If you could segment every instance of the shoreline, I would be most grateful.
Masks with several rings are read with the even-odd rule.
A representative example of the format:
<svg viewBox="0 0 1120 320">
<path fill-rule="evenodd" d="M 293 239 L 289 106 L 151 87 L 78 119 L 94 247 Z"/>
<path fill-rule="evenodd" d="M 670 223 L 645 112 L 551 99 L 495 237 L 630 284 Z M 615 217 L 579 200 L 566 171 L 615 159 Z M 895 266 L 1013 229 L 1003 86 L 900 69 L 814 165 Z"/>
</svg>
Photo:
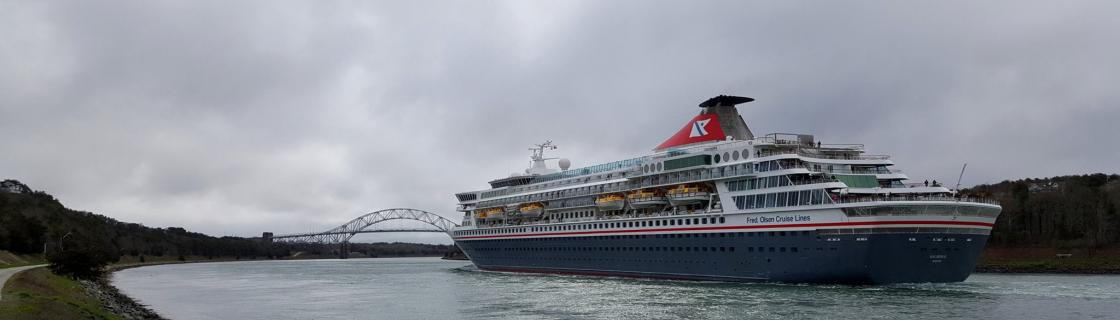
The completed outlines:
<svg viewBox="0 0 1120 320">
<path fill-rule="evenodd" d="M 171 261 L 159 261 L 139 263 L 130 263 L 106 266 L 104 275 L 95 280 L 79 280 L 87 294 L 101 302 L 103 307 L 110 312 L 125 319 L 167 319 L 160 315 L 148 306 L 141 303 L 136 299 L 127 295 L 112 284 L 112 278 L 116 272 L 134 268 L 153 266 L 177 264 L 212 263 L 231 262 L 272 261 L 317 260 L 328 260 L 332 258 L 314 257 L 307 258 L 283 259 L 231 259 Z M 414 258 L 412 255 L 402 257 L 370 257 L 353 259 L 378 259 L 401 258 Z M 418 256 L 420 257 L 441 258 L 438 256 Z"/>
<path fill-rule="evenodd" d="M 133 268 L 161 265 L 218 262 L 242 261 L 240 260 L 226 260 L 201 260 L 179 261 L 161 261 L 138 263 L 131 263 L 107 266 L 103 275 L 95 280 L 78 280 L 87 295 L 98 300 L 105 309 L 111 313 L 124 319 L 167 319 L 148 306 L 129 296 L 112 284 L 112 278 L 116 272 Z"/>
</svg>

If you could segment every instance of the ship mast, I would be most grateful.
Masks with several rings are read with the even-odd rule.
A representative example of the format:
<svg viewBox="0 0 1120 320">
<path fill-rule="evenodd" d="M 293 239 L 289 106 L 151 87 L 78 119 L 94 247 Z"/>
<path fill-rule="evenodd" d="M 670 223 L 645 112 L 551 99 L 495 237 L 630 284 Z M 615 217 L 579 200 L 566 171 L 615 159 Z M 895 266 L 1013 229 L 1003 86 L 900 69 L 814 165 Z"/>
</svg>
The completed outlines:
<svg viewBox="0 0 1120 320">
<path fill-rule="evenodd" d="M 525 172 L 529 174 L 545 174 L 552 172 L 546 167 L 545 160 L 556 159 L 554 158 L 545 158 L 544 155 L 545 150 L 553 150 L 557 149 L 557 146 L 553 144 L 551 140 L 545 142 L 540 144 L 535 144 L 535 148 L 528 148 L 532 152 L 530 166 Z"/>
</svg>

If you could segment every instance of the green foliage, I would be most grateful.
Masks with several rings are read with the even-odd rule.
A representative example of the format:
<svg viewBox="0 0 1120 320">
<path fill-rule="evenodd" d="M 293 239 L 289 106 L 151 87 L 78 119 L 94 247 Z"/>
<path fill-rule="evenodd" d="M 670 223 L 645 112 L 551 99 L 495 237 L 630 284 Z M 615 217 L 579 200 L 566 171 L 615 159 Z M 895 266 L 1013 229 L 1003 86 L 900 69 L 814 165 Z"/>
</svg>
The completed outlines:
<svg viewBox="0 0 1120 320">
<path fill-rule="evenodd" d="M 0 249 L 9 251 L 19 254 L 41 253 L 45 238 L 46 228 L 41 221 L 30 216 L 18 208 L 26 206 L 28 202 L 24 199 L 18 198 L 12 201 L 8 195 L 32 194 L 26 186 L 14 180 L 4 180 L 0 185 L 0 195 Z M 8 190 L 16 190 L 20 193 L 12 193 Z"/>
<path fill-rule="evenodd" d="M 1091 174 L 1087 175 L 1006 181 L 991 185 L 982 185 L 961 191 L 965 194 L 992 197 L 1000 201 L 1003 208 L 989 243 L 999 246 L 1049 246 L 1067 248 L 1100 247 L 1120 244 L 1120 175 Z"/>
<path fill-rule="evenodd" d="M 4 211 L 0 211 L 0 247 L 18 254 L 28 254 L 41 252 L 45 239 L 46 228 L 38 219 L 30 218 L 19 212 Z"/>
<path fill-rule="evenodd" d="M 118 261 L 121 255 L 164 257 L 196 256 L 223 257 L 245 256 L 250 258 L 263 257 L 285 251 L 278 245 L 262 243 L 258 240 L 238 237 L 214 237 L 174 227 L 164 229 L 147 227 L 139 224 L 122 222 L 97 214 L 67 209 L 53 197 L 41 191 L 32 191 L 16 181 L 10 180 L 5 184 L 18 184 L 19 193 L 0 191 L 0 249 L 21 253 L 42 253 L 47 247 L 47 258 L 56 269 L 67 274 L 88 274 L 84 269 Z"/>
<path fill-rule="evenodd" d="M 71 250 L 67 251 L 53 252 L 47 255 L 47 259 L 49 263 L 48 267 L 53 273 L 77 279 L 94 279 L 100 277 L 103 273 L 103 268 L 110 262 L 105 255 L 95 251 L 79 250 Z"/>
<path fill-rule="evenodd" d="M 176 227 L 163 229 L 147 227 L 139 224 L 120 222 L 101 215 L 67 209 L 49 194 L 21 186 L 20 193 L 0 192 L 0 223 L 0 246 L 0 250 L 37 253 L 43 252 L 45 246 L 50 269 L 58 274 L 79 278 L 96 277 L 105 265 L 120 261 L 121 256 L 138 257 L 138 261 L 184 261 L 191 257 L 205 257 L 209 259 L 249 259 L 290 257 L 293 251 L 289 245 L 262 242 L 258 239 L 235 237 L 214 237 Z M 349 246 L 350 251 L 373 257 L 416 256 L 439 256 L 455 248 L 450 246 L 397 243 L 355 244 Z M 313 253 L 320 257 L 338 257 L 339 246 L 328 244 L 301 244 L 299 251 Z"/>
<path fill-rule="evenodd" d="M 119 260 L 119 256 L 114 246 L 107 239 L 83 230 L 72 230 L 60 236 L 57 245 L 49 247 L 46 257 L 49 264 L 48 268 L 56 274 L 78 279 L 95 279 L 103 274 L 103 268 L 108 264 Z"/>
</svg>

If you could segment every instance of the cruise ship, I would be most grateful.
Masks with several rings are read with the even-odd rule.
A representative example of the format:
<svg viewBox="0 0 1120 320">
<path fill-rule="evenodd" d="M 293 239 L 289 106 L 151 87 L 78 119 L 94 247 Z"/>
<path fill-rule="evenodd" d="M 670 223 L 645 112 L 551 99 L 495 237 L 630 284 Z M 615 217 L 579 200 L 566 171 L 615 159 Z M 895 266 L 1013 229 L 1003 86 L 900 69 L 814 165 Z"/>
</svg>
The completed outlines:
<svg viewBox="0 0 1120 320">
<path fill-rule="evenodd" d="M 547 158 L 544 152 L 557 149 L 551 142 L 535 145 L 527 171 L 490 181 L 488 189 L 459 193 L 457 210 L 463 213 L 461 225 L 450 232 L 455 242 L 479 269 L 495 271 L 720 281 L 861 284 L 959 282 L 969 277 L 1002 208 L 992 200 L 964 197 L 939 183 L 909 183 L 909 179 L 887 155 L 867 155 L 862 144 L 824 144 L 812 135 L 779 133 L 755 136 L 735 107 L 754 98 L 721 95 L 701 102 L 700 113 L 646 156 L 573 169 L 568 160 Z M 548 167 L 549 160 L 558 160 L 556 169 Z"/>
</svg>

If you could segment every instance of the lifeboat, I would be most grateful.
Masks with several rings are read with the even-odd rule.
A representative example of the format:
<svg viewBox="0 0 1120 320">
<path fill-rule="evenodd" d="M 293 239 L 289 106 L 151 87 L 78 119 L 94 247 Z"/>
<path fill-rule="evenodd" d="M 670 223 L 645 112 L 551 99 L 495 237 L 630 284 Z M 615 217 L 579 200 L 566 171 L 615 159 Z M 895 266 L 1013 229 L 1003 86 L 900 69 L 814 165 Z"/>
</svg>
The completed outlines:
<svg viewBox="0 0 1120 320">
<path fill-rule="evenodd" d="M 504 218 L 504 210 L 500 207 L 496 207 L 494 208 L 489 208 L 479 211 L 478 217 L 482 219 L 490 221 L 495 220 L 499 220 Z"/>
<path fill-rule="evenodd" d="M 520 206 L 519 211 L 520 215 L 524 217 L 539 217 L 543 212 L 544 207 L 542 203 L 537 202 L 525 204 Z"/>
<path fill-rule="evenodd" d="M 709 201 L 711 193 L 697 186 L 685 184 L 687 185 L 680 185 L 671 189 L 667 193 L 667 198 L 671 205 L 676 206 L 695 204 Z"/>
<path fill-rule="evenodd" d="M 600 210 L 622 210 L 625 204 L 625 199 L 622 195 L 618 194 L 608 194 L 598 197 L 596 200 L 596 207 Z"/>
<path fill-rule="evenodd" d="M 655 192 L 650 190 L 641 190 L 630 193 L 627 197 L 631 207 L 636 209 L 657 208 L 661 207 L 667 204 L 668 202 L 664 196 L 662 196 Z"/>
</svg>

